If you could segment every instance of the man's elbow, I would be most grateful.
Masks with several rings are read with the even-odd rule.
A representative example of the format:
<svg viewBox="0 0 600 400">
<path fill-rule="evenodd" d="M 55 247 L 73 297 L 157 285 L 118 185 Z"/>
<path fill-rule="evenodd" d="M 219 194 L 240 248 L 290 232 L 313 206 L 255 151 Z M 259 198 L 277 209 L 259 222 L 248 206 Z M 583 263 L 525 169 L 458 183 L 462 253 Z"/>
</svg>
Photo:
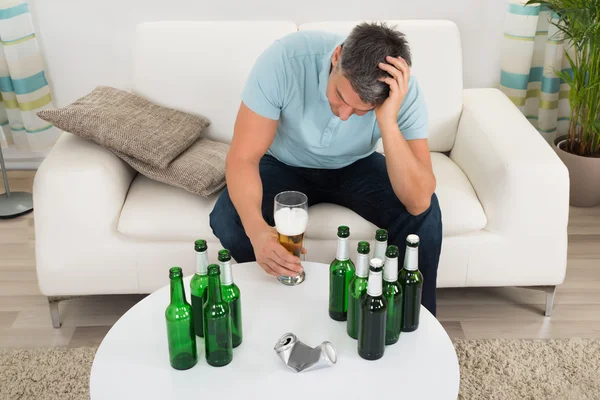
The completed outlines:
<svg viewBox="0 0 600 400">
<path fill-rule="evenodd" d="M 430 195 L 425 195 L 418 199 L 415 199 L 412 203 L 405 206 L 407 210 L 410 214 L 414 216 L 418 216 L 426 211 L 430 208 L 431 204 L 431 200 L 432 194 Z"/>
<path fill-rule="evenodd" d="M 414 216 L 418 216 L 428 210 L 430 206 L 430 200 L 426 201 L 428 202 L 424 202 L 413 205 L 406 207 L 407 211 L 412 215 Z"/>
<path fill-rule="evenodd" d="M 414 216 L 418 216 L 426 211 L 430 208 L 431 204 L 431 200 L 436 188 L 436 182 L 435 178 L 427 183 L 427 187 L 421 187 L 419 190 L 419 194 L 415 193 L 412 198 L 406 199 L 403 203 L 405 207 L 410 214 Z M 401 198 L 399 195 L 398 197 L 400 200 Z"/>
<path fill-rule="evenodd" d="M 225 163 L 226 171 L 230 171 L 229 172 L 238 170 L 246 165 L 253 164 L 256 163 L 247 156 L 248 155 L 241 154 L 237 151 L 230 148 L 226 156 Z"/>
<path fill-rule="evenodd" d="M 225 177 L 228 184 L 232 176 L 240 173 L 248 163 L 248 160 L 245 159 L 238 154 L 237 154 L 230 149 L 226 155 L 225 164 Z"/>
<path fill-rule="evenodd" d="M 237 160 L 233 154 L 232 153 L 230 148 L 225 159 L 225 171 L 226 177 L 227 179 L 227 175 L 231 174 L 231 173 L 233 169 L 234 171 Z"/>
<path fill-rule="evenodd" d="M 431 205 L 431 199 L 436 188 L 436 180 L 434 177 L 428 185 L 428 187 L 423 189 L 424 194 L 422 195 L 411 204 L 406 206 L 408 212 L 413 216 L 417 216 L 423 213 L 429 209 Z"/>
</svg>

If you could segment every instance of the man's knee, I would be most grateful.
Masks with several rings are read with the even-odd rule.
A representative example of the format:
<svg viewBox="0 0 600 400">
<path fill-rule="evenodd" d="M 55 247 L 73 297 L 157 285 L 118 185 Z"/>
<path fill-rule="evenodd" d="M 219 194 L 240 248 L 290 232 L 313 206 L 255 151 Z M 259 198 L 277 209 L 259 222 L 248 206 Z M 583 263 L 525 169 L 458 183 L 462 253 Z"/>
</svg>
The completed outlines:
<svg viewBox="0 0 600 400">
<path fill-rule="evenodd" d="M 225 245 L 236 241 L 236 240 L 240 234 L 240 229 L 243 232 L 236 209 L 231 201 L 227 189 L 218 198 L 209 216 L 209 222 L 214 235 Z"/>
<path fill-rule="evenodd" d="M 419 230 L 422 237 L 427 239 L 430 243 L 438 245 L 442 240 L 442 217 L 438 199 L 435 193 L 432 196 L 430 206 L 426 212 L 421 215 L 422 219 Z"/>
<path fill-rule="evenodd" d="M 255 260 L 253 249 L 249 239 L 246 234 L 239 216 L 234 206 L 229 197 L 226 189 L 221 195 L 215 204 L 209 218 L 211 227 L 214 234 L 219 240 L 222 246 L 230 250 L 233 259 L 238 263 L 253 261 Z"/>
<path fill-rule="evenodd" d="M 442 226 L 442 217 L 441 210 L 438 199 L 437 195 L 434 193 L 432 196 L 431 202 L 431 206 L 430 206 L 432 217 L 439 226 L 440 230 Z"/>
</svg>

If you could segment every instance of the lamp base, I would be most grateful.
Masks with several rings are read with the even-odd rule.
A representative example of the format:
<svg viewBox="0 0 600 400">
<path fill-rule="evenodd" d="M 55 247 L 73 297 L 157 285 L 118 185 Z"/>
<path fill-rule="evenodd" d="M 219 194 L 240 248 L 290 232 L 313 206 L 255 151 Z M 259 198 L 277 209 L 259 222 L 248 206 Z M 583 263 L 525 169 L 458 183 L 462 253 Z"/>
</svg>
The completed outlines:
<svg viewBox="0 0 600 400">
<path fill-rule="evenodd" d="M 11 192 L 10 197 L 5 194 L 0 194 L 0 219 L 5 219 L 14 218 L 28 213 L 33 210 L 33 202 L 31 193 L 21 192 Z"/>
</svg>

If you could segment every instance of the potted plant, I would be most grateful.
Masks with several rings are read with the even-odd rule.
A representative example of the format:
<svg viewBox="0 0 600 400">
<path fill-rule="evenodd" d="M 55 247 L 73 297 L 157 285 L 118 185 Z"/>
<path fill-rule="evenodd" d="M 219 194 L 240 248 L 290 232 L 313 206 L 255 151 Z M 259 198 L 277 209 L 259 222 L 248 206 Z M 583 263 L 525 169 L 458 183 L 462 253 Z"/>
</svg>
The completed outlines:
<svg viewBox="0 0 600 400">
<path fill-rule="evenodd" d="M 594 206 L 600 204 L 600 0 L 558 0 L 536 1 L 530 0 L 526 4 L 538 4 L 546 7 L 552 12 L 556 13 L 556 17 L 550 21 L 557 29 L 558 39 L 564 39 L 566 57 L 573 72 L 560 71 L 556 74 L 570 85 L 569 100 L 571 116 L 567 135 L 556 138 L 554 142 L 555 150 L 568 169 L 571 183 L 570 194 L 570 203 L 574 206 Z"/>
</svg>

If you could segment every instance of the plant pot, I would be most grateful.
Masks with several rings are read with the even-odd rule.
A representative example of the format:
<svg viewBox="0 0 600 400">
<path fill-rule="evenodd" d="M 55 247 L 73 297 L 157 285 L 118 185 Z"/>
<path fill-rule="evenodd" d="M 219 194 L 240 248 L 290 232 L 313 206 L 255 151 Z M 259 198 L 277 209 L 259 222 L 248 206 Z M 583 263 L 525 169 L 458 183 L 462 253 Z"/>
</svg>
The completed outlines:
<svg viewBox="0 0 600 400">
<path fill-rule="evenodd" d="M 600 158 L 592 157 L 584 157 L 567 152 L 561 149 L 561 145 L 566 141 L 566 135 L 554 139 L 554 148 L 557 154 L 566 166 L 569 172 L 570 182 L 570 205 L 578 207 L 590 207 L 600 205 Z"/>
</svg>

